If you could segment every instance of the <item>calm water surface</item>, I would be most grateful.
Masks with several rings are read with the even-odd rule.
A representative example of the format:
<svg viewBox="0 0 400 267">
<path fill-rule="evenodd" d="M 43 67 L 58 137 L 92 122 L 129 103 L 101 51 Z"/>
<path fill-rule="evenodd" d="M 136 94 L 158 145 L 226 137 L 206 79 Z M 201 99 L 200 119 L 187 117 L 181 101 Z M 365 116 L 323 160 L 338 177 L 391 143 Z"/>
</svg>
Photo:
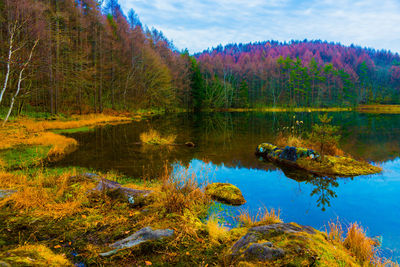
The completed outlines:
<svg viewBox="0 0 400 267">
<path fill-rule="evenodd" d="M 303 125 L 299 131 L 307 132 L 317 120 L 317 113 L 252 113 L 210 113 L 167 115 L 128 124 L 98 128 L 91 132 L 70 134 L 80 142 L 80 148 L 58 164 L 65 166 L 73 165 L 92 168 L 105 171 L 113 169 L 132 177 L 156 178 L 166 161 L 172 164 L 176 172 L 186 168 L 210 180 L 233 183 L 241 189 L 247 202 L 241 209 L 249 209 L 254 215 L 260 207 L 264 206 L 281 210 L 281 218 L 287 222 L 293 221 L 323 230 L 326 223 L 339 217 L 343 224 L 358 221 L 366 228 L 370 236 L 380 236 L 382 240 L 384 255 L 399 261 L 400 257 L 400 115 L 364 114 L 350 112 L 332 113 L 333 123 L 341 127 L 341 148 L 357 158 L 362 158 L 383 167 L 383 174 L 335 179 L 319 177 L 311 179 L 305 175 L 278 168 L 272 164 L 259 161 L 254 154 L 256 146 L 263 142 L 273 142 L 275 136 L 284 127 L 292 125 L 294 120 L 304 121 Z M 177 146 L 166 148 L 144 145 L 138 145 L 140 133 L 146 131 L 152 127 L 163 134 L 177 134 L 177 143 L 194 142 L 196 147 Z M 239 208 L 226 207 L 225 214 L 236 215 Z"/>
</svg>

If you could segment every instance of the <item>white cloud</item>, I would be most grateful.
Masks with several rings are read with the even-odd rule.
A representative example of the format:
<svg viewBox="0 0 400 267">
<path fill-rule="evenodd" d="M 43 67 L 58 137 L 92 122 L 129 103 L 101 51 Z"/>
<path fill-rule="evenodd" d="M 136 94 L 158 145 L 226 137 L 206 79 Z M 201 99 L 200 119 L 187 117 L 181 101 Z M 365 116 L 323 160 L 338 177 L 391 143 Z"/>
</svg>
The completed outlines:
<svg viewBox="0 0 400 267">
<path fill-rule="evenodd" d="M 301 0 L 256 0 L 252 1 L 240 0 L 222 0 L 216 1 L 206 0 L 200 1 L 188 0 L 119 0 L 126 13 L 131 7 L 138 13 L 143 23 L 149 26 L 162 30 L 167 37 L 173 40 L 174 44 L 181 49 L 187 48 L 192 52 L 198 52 L 213 46 L 235 42 L 249 42 L 269 40 L 289 41 L 293 39 L 318 39 L 339 42 L 348 45 L 352 43 L 363 46 L 400 52 L 400 14 L 400 3 L 396 0 Z"/>
</svg>

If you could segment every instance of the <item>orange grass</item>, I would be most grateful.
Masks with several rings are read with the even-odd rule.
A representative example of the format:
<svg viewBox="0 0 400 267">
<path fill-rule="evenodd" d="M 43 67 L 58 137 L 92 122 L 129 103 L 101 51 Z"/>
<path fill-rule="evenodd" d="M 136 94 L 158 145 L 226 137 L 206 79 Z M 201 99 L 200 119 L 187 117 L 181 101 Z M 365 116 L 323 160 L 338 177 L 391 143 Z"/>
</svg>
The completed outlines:
<svg viewBox="0 0 400 267">
<path fill-rule="evenodd" d="M 71 215 L 81 211 L 81 204 L 87 200 L 86 193 L 95 185 L 93 181 L 83 181 L 79 182 L 79 186 L 75 186 L 71 187 L 71 177 L 76 176 L 76 171 L 73 170 L 59 175 L 46 175 L 39 171 L 34 174 L 32 179 L 27 179 L 27 177 L 3 173 L 0 173 L 0 188 L 10 188 L 17 189 L 17 192 L 0 201 L 0 207 L 11 204 L 16 209 L 35 212 L 34 214 L 42 216 L 48 216 L 57 219 Z"/>
<path fill-rule="evenodd" d="M 272 208 L 271 210 L 268 210 L 268 208 L 264 206 L 263 208 L 260 208 L 255 216 L 251 216 L 249 210 L 240 210 L 239 212 L 238 221 L 242 223 L 245 226 L 251 227 L 252 226 L 261 225 L 265 225 L 277 223 L 281 223 L 282 221 L 280 218 L 280 210 L 276 211 Z"/>
<path fill-rule="evenodd" d="M 326 228 L 326 233 L 330 241 L 343 246 L 364 266 L 372 265 L 375 266 L 399 266 L 398 264 L 386 259 L 380 257 L 378 248 L 379 244 L 377 241 L 367 236 L 365 229 L 357 223 L 350 224 L 346 231 L 346 235 L 338 218 L 336 222 L 329 222 Z"/>
<path fill-rule="evenodd" d="M 190 174 L 188 170 L 186 169 L 178 173 L 172 174 L 168 168 L 167 163 L 164 168 L 164 173 L 161 178 L 162 182 L 159 204 L 165 209 L 167 213 L 174 213 L 183 214 L 185 209 L 201 211 L 210 201 L 210 198 L 201 189 L 201 185 L 197 181 L 196 175 L 194 173 Z"/>
<path fill-rule="evenodd" d="M 159 132 L 153 129 L 151 129 L 147 132 L 144 132 L 140 134 L 140 139 L 143 143 L 147 144 L 158 145 L 169 145 L 173 144 L 176 139 L 176 135 L 173 135 L 161 136 Z"/>
<path fill-rule="evenodd" d="M 65 155 L 72 152 L 76 149 L 78 144 L 76 140 L 57 134 L 48 131 L 48 130 L 59 129 L 65 129 L 78 128 L 86 126 L 107 124 L 108 123 L 120 123 L 132 121 L 127 117 L 120 117 L 101 114 L 90 114 L 92 115 L 72 116 L 72 120 L 66 121 L 39 121 L 31 119 L 21 119 L 14 123 L 8 125 L 4 128 L 0 128 L 0 150 L 7 149 L 20 145 L 33 145 L 52 146 L 48 154 L 48 159 L 51 161 L 55 161 L 60 159 Z M 4 161 L 0 161 L 0 166 L 4 166 Z"/>
</svg>

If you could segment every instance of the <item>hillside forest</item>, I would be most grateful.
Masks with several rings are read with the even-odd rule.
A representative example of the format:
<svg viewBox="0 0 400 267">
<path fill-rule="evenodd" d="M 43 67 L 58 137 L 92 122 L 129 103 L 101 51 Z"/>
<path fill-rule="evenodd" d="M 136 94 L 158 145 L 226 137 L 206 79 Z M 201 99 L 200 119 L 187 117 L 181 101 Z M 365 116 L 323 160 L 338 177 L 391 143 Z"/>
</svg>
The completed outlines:
<svg viewBox="0 0 400 267">
<path fill-rule="evenodd" d="M 117 0 L 98 1 L 94 0 L 5 0 L 0 2 L 0 106 L 3 114 L 9 110 L 15 113 L 31 110 L 55 113 L 77 113 L 102 112 L 106 109 L 124 111 L 143 109 L 161 109 L 166 110 L 179 109 L 190 110 L 269 107 L 350 107 L 362 104 L 400 104 L 400 56 L 389 51 L 349 46 L 316 40 L 293 41 L 285 43 L 268 41 L 246 44 L 231 44 L 214 48 L 192 55 L 186 50 L 180 50 L 159 31 L 143 25 L 134 10 L 124 13 Z"/>
</svg>

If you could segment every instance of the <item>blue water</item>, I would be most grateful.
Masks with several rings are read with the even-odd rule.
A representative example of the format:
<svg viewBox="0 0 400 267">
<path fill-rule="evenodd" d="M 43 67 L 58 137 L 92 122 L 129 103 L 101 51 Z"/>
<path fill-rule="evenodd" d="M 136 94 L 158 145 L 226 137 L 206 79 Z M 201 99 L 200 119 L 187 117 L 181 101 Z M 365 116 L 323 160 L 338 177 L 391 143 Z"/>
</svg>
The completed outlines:
<svg viewBox="0 0 400 267">
<path fill-rule="evenodd" d="M 280 209 L 282 219 L 286 222 L 295 222 L 324 230 L 328 222 L 338 218 L 345 226 L 357 221 L 366 229 L 369 236 L 379 236 L 382 241 L 383 255 L 400 262 L 400 114 L 366 114 L 351 112 L 341 112 L 329 114 L 333 117 L 332 123 L 340 127 L 340 147 L 352 156 L 380 165 L 384 169 L 381 174 L 338 179 L 320 178 L 309 179 L 303 174 L 284 172 L 273 164 L 260 161 L 254 154 L 256 146 L 263 142 L 273 142 L 283 127 L 291 126 L 295 120 L 305 121 L 298 134 L 309 132 L 313 124 L 318 122 L 317 113 L 187 113 L 156 117 L 144 121 L 121 125 L 98 128 L 91 132 L 70 134 L 79 141 L 79 149 L 57 164 L 67 166 L 80 166 L 97 169 L 104 171 L 115 170 L 129 177 L 151 179 L 158 179 L 165 163 L 181 162 L 173 165 L 177 171 L 184 168 L 197 173 L 200 179 L 233 183 L 242 190 L 247 203 L 240 207 L 221 206 L 226 210 L 220 214 L 236 216 L 239 209 L 248 209 L 254 216 L 260 207 Z M 197 147 L 176 146 L 167 148 L 163 147 L 138 145 L 140 133 L 147 131 L 151 128 L 157 130 L 162 134 L 177 134 L 177 144 L 183 144 L 188 141 L 194 142 Z"/>
<path fill-rule="evenodd" d="M 324 231 L 328 222 L 338 218 L 345 227 L 353 222 L 359 222 L 366 230 L 368 235 L 372 237 L 379 237 L 382 241 L 382 255 L 399 261 L 400 235 L 400 158 L 380 164 L 383 169 L 383 174 L 338 179 L 319 190 L 318 186 L 309 182 L 299 182 L 288 178 L 279 170 L 265 170 L 234 167 L 227 167 L 222 164 L 216 165 L 211 162 L 206 163 L 197 159 L 193 159 L 187 169 L 203 177 L 205 169 L 208 173 L 208 180 L 215 182 L 229 182 L 240 188 L 247 202 L 242 207 L 226 207 L 228 216 L 237 215 L 240 209 L 248 209 L 252 215 L 255 215 L 260 207 L 274 208 L 281 211 L 280 216 L 285 222 L 296 222 L 300 224 L 313 226 L 317 229 Z M 320 200 L 320 196 L 326 196 L 328 202 L 324 205 Z M 180 170 L 183 166 L 177 165 L 176 170 Z M 315 189 L 319 191 L 312 194 Z"/>
</svg>

